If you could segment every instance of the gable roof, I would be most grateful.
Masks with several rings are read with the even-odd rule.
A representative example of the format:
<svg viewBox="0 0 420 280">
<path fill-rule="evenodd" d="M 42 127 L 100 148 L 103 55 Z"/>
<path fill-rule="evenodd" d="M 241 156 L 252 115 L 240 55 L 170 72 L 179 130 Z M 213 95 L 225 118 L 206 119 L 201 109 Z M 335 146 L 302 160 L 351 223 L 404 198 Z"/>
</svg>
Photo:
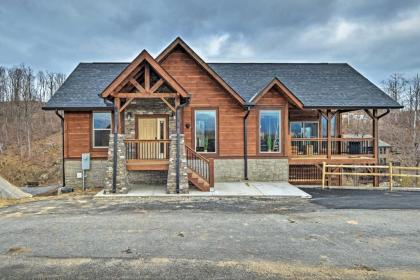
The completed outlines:
<svg viewBox="0 0 420 280">
<path fill-rule="evenodd" d="M 231 63 L 208 63 L 208 65 L 248 102 L 252 102 L 252 98 L 260 92 L 276 77 L 283 84 L 303 103 L 305 108 L 345 108 L 349 109 L 356 108 L 401 108 L 402 106 L 388 96 L 381 90 L 349 65 L 345 63 Z"/>
<path fill-rule="evenodd" d="M 110 95 L 142 62 L 146 61 L 156 72 L 159 75 L 172 87 L 177 91 L 177 93 L 186 98 L 188 95 L 187 91 L 170 75 L 162 68 L 146 50 L 143 50 L 122 72 L 118 74 L 118 75 L 105 89 L 102 93 L 101 92 L 102 97 L 106 97 Z"/>
<path fill-rule="evenodd" d="M 381 90 L 349 65 L 344 63 L 206 63 L 178 36 L 155 60 L 145 50 L 131 63 L 80 63 L 54 95 L 43 108 L 48 110 L 59 109 L 73 110 L 106 109 L 110 108 L 100 95 L 107 96 L 115 85 L 119 81 L 142 59 L 146 58 L 164 73 L 168 73 L 159 64 L 168 56 L 173 49 L 180 47 L 190 55 L 212 77 L 236 99 L 242 104 L 253 104 L 270 86 L 277 85 L 294 104 L 301 108 L 331 108 L 359 109 L 372 108 L 402 108 L 402 106 L 387 95 Z M 168 74 L 173 84 L 182 92 L 186 92 L 179 83 Z"/>
<path fill-rule="evenodd" d="M 215 80 L 230 94 L 241 104 L 245 104 L 246 100 L 227 83 L 203 60 L 179 37 L 178 37 L 170 44 L 157 56 L 156 61 L 160 63 L 165 60 L 165 59 L 175 48 L 180 47 L 191 57 Z"/>
<path fill-rule="evenodd" d="M 104 99 L 99 96 L 104 89 L 127 67 L 128 63 L 80 63 L 68 77 L 62 85 L 55 93 L 43 108 L 47 110 L 63 109 L 70 110 L 111 109 L 111 107 L 104 102 Z"/>
</svg>

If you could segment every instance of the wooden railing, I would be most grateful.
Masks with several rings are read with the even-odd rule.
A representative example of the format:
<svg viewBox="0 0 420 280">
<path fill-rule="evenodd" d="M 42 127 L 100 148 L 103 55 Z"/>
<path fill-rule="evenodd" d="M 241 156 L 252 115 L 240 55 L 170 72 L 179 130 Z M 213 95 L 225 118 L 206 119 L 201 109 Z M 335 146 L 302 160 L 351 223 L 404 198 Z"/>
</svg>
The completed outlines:
<svg viewBox="0 0 420 280">
<path fill-rule="evenodd" d="M 209 159 L 201 155 L 195 151 L 190 147 L 187 145 L 185 145 L 187 162 L 187 165 L 189 169 L 196 173 L 212 187 L 214 186 L 214 163 L 213 159 Z"/>
<path fill-rule="evenodd" d="M 125 141 L 126 145 L 126 160 L 157 160 L 168 159 L 169 155 L 169 146 L 170 140 L 164 139 L 166 140 L 146 140 L 130 139 Z"/>
<path fill-rule="evenodd" d="M 417 182 L 417 178 L 420 179 L 420 167 L 395 166 L 391 163 L 388 165 L 340 165 L 328 164 L 325 162 L 323 162 L 322 169 L 321 186 L 325 189 L 325 184 L 328 176 L 341 176 L 345 175 L 350 176 L 361 176 L 384 177 L 388 177 L 388 187 L 391 192 L 393 189 L 396 178 L 412 178 L 416 179 L 416 181 L 412 186 L 413 188 L 420 187 Z M 412 173 L 408 173 L 411 171 Z M 394 172 L 397 171 L 398 173 Z"/>
<path fill-rule="evenodd" d="M 331 155 L 365 156 L 374 156 L 374 138 L 331 138 L 331 142 L 330 147 L 331 151 Z M 328 142 L 327 138 L 291 138 L 291 156 L 327 156 L 328 154 Z"/>
</svg>

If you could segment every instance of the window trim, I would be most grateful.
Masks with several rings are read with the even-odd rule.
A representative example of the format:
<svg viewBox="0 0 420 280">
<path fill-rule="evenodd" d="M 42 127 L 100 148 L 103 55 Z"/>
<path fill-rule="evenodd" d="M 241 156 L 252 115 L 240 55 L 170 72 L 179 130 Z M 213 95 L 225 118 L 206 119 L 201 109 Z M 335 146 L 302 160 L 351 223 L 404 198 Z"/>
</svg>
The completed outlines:
<svg viewBox="0 0 420 280">
<path fill-rule="evenodd" d="M 193 127 L 192 136 L 192 144 L 194 151 L 201 154 L 212 155 L 218 155 L 219 153 L 219 111 L 217 107 L 196 107 L 192 109 L 192 129 Z M 215 111 L 215 119 L 216 117 L 215 124 L 215 151 L 213 152 L 205 152 L 197 151 L 196 148 L 196 112 L 199 111 Z"/>
<path fill-rule="evenodd" d="M 92 136 L 91 147 L 93 149 L 104 149 L 109 147 L 109 145 L 105 146 L 96 146 L 95 143 L 95 131 L 110 131 L 110 134 L 112 134 L 113 121 L 112 114 L 111 112 L 105 111 L 93 111 L 91 115 L 91 138 Z M 109 114 L 110 118 L 110 128 L 108 129 L 95 129 L 94 124 L 94 115 L 97 113 L 105 113 Z"/>
<path fill-rule="evenodd" d="M 258 112 L 257 117 L 258 115 L 257 123 L 257 148 L 258 154 L 263 155 L 283 155 L 284 151 L 284 138 L 285 134 L 283 130 L 284 114 L 285 109 L 282 106 L 281 108 L 277 107 L 272 107 L 274 108 L 264 108 L 258 109 Z M 279 151 L 274 152 L 274 151 L 268 152 L 270 151 L 261 151 L 261 144 L 260 140 L 261 128 L 261 112 L 265 112 L 263 111 L 274 111 L 278 112 L 279 116 L 279 134 L 280 132 L 279 141 Z"/>
</svg>

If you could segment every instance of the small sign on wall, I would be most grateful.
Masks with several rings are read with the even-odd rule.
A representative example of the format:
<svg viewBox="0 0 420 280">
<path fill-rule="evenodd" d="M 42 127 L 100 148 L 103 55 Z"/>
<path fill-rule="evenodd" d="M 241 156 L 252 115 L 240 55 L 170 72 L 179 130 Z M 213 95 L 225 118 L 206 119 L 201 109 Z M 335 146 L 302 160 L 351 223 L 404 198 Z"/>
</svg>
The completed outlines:
<svg viewBox="0 0 420 280">
<path fill-rule="evenodd" d="M 89 170 L 90 168 L 90 153 L 83 153 L 82 156 L 82 170 Z"/>
</svg>

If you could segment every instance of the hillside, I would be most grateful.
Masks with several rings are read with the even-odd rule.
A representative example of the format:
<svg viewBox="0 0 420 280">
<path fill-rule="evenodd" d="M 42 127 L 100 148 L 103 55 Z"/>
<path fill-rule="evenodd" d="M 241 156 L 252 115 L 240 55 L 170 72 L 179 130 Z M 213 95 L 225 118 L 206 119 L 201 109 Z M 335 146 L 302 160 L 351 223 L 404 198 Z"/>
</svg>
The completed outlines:
<svg viewBox="0 0 420 280">
<path fill-rule="evenodd" d="M 45 138 L 39 139 L 33 142 L 32 158 L 21 158 L 15 146 L 9 146 L 0 156 L 0 175 L 13 184 L 17 186 L 23 186 L 29 181 L 36 181 L 43 185 L 50 184 L 57 184 L 61 182 L 61 133 L 56 133 Z"/>
</svg>

